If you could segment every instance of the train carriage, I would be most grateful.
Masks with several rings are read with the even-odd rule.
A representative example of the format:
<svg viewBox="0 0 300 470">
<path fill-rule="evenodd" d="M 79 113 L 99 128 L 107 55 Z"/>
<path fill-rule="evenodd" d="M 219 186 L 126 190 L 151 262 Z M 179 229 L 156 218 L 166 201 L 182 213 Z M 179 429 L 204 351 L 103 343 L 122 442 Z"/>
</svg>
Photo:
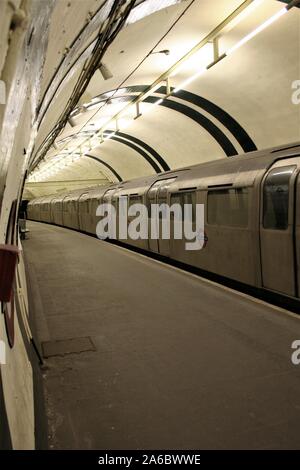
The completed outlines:
<svg viewBox="0 0 300 470">
<path fill-rule="evenodd" d="M 31 201 L 28 207 L 28 215 L 30 219 L 56 223 L 68 227 L 95 234 L 97 222 L 101 219 L 95 215 L 99 203 L 112 203 L 116 209 L 117 219 L 120 218 L 119 201 L 121 197 L 126 198 L 129 209 L 133 204 L 142 203 L 148 208 L 148 226 L 155 225 L 159 237 L 135 240 L 122 237 L 122 242 L 165 256 L 222 276 L 257 287 L 277 292 L 290 297 L 299 298 L 300 286 L 300 143 L 286 148 L 282 147 L 209 162 L 182 169 L 112 185 L 108 187 L 76 191 L 51 198 L 43 198 Z M 163 203 L 170 205 L 178 204 L 183 208 L 185 204 L 192 204 L 192 226 L 195 230 L 195 212 L 196 204 L 204 204 L 205 240 L 204 248 L 200 250 L 186 250 L 187 238 L 174 239 L 173 235 L 174 221 L 171 214 L 171 222 L 170 239 L 162 237 L 163 215 L 151 216 L 151 205 Z M 63 220 L 50 216 L 51 208 L 60 203 L 63 208 Z M 119 221 L 117 220 L 116 238 L 119 237 Z M 128 216 L 128 225 L 132 222 L 134 216 Z"/>
</svg>

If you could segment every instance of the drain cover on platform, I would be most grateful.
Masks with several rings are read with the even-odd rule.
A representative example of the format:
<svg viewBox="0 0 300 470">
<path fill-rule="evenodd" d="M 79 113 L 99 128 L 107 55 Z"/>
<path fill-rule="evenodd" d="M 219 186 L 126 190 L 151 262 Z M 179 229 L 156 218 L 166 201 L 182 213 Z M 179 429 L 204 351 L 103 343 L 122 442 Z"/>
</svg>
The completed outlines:
<svg viewBox="0 0 300 470">
<path fill-rule="evenodd" d="M 79 353 L 89 351 L 95 351 L 96 349 L 90 337 L 80 337 L 78 338 L 73 338 L 64 340 L 50 341 L 42 342 L 43 357 L 48 358 L 54 356 L 63 356 L 68 354 Z"/>
</svg>

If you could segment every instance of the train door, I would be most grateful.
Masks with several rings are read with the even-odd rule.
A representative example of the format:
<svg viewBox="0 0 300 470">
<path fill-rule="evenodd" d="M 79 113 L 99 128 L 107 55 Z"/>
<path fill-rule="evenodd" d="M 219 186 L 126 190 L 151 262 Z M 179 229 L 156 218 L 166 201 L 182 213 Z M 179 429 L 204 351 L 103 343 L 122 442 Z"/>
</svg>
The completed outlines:
<svg viewBox="0 0 300 470">
<path fill-rule="evenodd" d="M 108 189 L 104 194 L 102 197 L 102 201 L 100 202 L 99 200 L 99 204 L 110 204 L 116 208 L 116 201 L 114 197 L 115 192 L 116 194 L 117 188 L 112 188 L 114 189 Z M 118 238 L 117 237 L 117 220 L 113 221 L 113 213 L 111 213 L 110 216 L 110 222 L 111 222 L 110 226 L 112 229 L 112 231 L 107 238 L 114 239 Z"/>
<path fill-rule="evenodd" d="M 165 222 L 163 218 L 164 214 L 161 212 L 157 213 L 150 208 L 154 204 L 168 204 L 168 188 L 170 184 L 176 180 L 176 177 L 171 178 L 160 180 L 154 183 L 147 192 L 148 210 L 149 223 L 148 224 L 149 229 L 148 236 L 148 244 L 149 250 L 159 253 L 165 256 L 168 256 L 170 251 L 170 239 L 162 239 L 162 223 Z M 151 236 L 155 232 L 159 238 L 155 238 Z"/>
<path fill-rule="evenodd" d="M 79 196 L 77 203 L 78 213 L 79 225 L 79 229 L 83 231 L 88 231 L 89 221 L 89 197 L 88 193 L 84 193 Z"/>
<path fill-rule="evenodd" d="M 148 208 L 148 221 L 149 221 L 148 225 L 149 229 L 148 234 L 148 246 L 150 251 L 158 252 L 159 250 L 158 243 L 158 239 L 152 238 L 150 233 L 153 232 L 155 227 L 156 233 L 159 233 L 159 221 L 151 207 L 153 204 L 157 204 L 157 196 L 159 188 L 163 182 L 162 180 L 154 183 L 149 189 L 147 194 Z"/>
<path fill-rule="evenodd" d="M 160 211 L 158 218 L 159 237 L 158 242 L 158 252 L 164 256 L 170 256 L 170 237 L 172 236 L 171 225 L 171 215 L 168 209 L 165 211 Z M 177 178 L 171 178 L 167 180 L 164 180 L 158 189 L 157 196 L 157 203 L 160 205 L 164 204 L 167 205 L 169 200 L 168 195 L 169 191 L 168 191 L 170 184 L 174 182 Z M 169 234 L 168 238 L 163 238 L 163 224 L 168 225 L 169 227 Z"/>
<path fill-rule="evenodd" d="M 296 262 L 297 274 L 296 278 L 297 282 L 297 296 L 300 297 L 300 173 L 298 173 L 296 183 L 296 214 L 295 235 L 295 240 L 296 258 Z"/>
<path fill-rule="evenodd" d="M 278 162 L 271 168 L 263 179 L 262 188 L 262 207 L 260 229 L 261 252 L 262 284 L 265 288 L 291 296 L 296 296 L 298 288 L 297 283 L 296 249 L 295 236 L 296 238 L 295 225 L 295 201 L 297 173 L 299 172 L 300 162 L 299 158 L 294 159 L 282 160 Z"/>
<path fill-rule="evenodd" d="M 79 200 L 80 196 L 74 195 L 72 202 L 72 222 L 73 228 L 78 229 L 80 229 L 80 225 L 79 208 Z"/>
</svg>

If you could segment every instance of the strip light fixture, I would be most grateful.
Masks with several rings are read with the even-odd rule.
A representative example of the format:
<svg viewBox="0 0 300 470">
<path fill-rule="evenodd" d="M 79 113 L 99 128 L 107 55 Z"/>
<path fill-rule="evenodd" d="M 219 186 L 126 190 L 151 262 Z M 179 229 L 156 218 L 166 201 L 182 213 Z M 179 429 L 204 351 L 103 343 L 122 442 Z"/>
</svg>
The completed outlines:
<svg viewBox="0 0 300 470">
<path fill-rule="evenodd" d="M 243 38 L 225 52 L 214 61 L 205 67 L 203 67 L 194 74 L 179 85 L 176 88 L 163 98 L 159 99 L 153 103 L 150 109 L 152 109 L 156 106 L 162 103 L 165 98 L 169 96 L 177 93 L 191 83 L 208 71 L 212 67 L 233 53 L 260 33 L 266 29 L 289 11 L 292 7 L 297 5 L 300 1 L 300 0 L 295 0 L 281 9 Z M 263 0 L 254 0 L 250 5 L 249 11 L 245 10 L 240 14 L 243 15 L 243 19 L 247 16 L 246 11 L 249 15 L 252 11 L 253 13 L 254 8 L 259 6 Z M 104 125 L 98 132 L 101 132 L 113 123 L 116 119 L 120 118 L 125 109 L 128 110 L 128 105 L 123 108 L 124 109 L 120 112 Z M 104 137 L 104 141 L 111 137 Z"/>
</svg>

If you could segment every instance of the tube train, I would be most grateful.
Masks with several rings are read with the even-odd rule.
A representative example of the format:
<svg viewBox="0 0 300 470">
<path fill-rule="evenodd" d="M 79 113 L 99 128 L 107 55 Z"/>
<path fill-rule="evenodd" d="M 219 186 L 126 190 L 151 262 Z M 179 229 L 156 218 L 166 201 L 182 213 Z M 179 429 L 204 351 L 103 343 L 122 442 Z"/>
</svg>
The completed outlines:
<svg viewBox="0 0 300 470">
<path fill-rule="evenodd" d="M 87 190 L 78 190 L 67 193 L 39 198 L 31 201 L 28 205 L 28 219 L 55 224 L 89 233 L 95 234 L 97 222 L 96 209 L 100 203 L 111 202 L 116 208 L 120 195 L 128 198 L 128 207 L 136 203 L 152 204 L 173 203 L 205 204 L 205 226 L 206 242 L 204 247 L 197 251 L 186 251 L 185 246 L 186 239 L 167 239 L 125 240 L 129 244 L 202 269 L 258 288 L 269 290 L 298 299 L 300 294 L 300 143 L 294 145 L 249 153 L 245 155 L 212 161 L 156 175 Z M 156 224 L 161 225 L 159 217 Z"/>
</svg>

